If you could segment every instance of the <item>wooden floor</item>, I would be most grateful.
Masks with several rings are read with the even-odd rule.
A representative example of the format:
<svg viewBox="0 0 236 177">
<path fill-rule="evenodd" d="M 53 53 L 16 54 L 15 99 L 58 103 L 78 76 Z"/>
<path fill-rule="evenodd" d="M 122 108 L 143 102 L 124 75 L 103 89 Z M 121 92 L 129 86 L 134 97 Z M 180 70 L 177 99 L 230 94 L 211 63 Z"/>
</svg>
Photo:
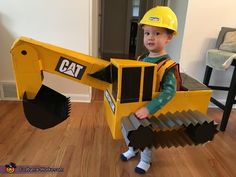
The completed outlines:
<svg viewBox="0 0 236 177">
<path fill-rule="evenodd" d="M 58 167 L 64 168 L 64 172 L 58 173 L 24 174 L 17 174 L 18 177 L 28 176 L 33 177 L 126 177 L 141 176 L 134 173 L 134 168 L 138 162 L 139 158 L 135 158 L 126 163 L 119 160 L 119 154 L 127 148 L 123 140 L 113 140 L 104 117 L 103 116 L 103 106 L 101 93 L 97 91 L 93 98 L 93 103 L 73 103 L 71 115 L 69 119 L 54 128 L 46 130 L 39 130 L 29 125 L 24 116 L 20 102 L 6 101 L 0 101 L 0 166 L 13 162 L 20 166 L 24 165 Z M 236 110 L 234 110 L 231 115 L 226 132 L 220 132 L 215 136 L 214 141 L 200 146 L 159 149 L 154 150 L 152 167 L 145 176 L 160 177 L 236 177 Z M 219 109 L 210 109 L 208 115 L 217 121 L 220 120 L 222 113 Z M 6 175 L 0 174 L 0 176 L 10 176 Z"/>
</svg>

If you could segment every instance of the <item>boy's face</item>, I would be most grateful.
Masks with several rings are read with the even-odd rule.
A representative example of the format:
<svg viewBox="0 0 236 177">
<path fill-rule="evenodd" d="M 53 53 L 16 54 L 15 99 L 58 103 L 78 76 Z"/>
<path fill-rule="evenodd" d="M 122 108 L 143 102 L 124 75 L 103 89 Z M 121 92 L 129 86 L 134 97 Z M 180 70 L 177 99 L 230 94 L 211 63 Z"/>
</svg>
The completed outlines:
<svg viewBox="0 0 236 177">
<path fill-rule="evenodd" d="M 144 37 L 143 42 L 144 40 L 144 46 L 151 52 L 156 53 L 160 53 L 165 50 L 165 47 L 171 39 L 172 39 L 173 35 L 167 33 L 166 29 L 164 28 L 157 27 L 146 25 L 143 26 L 144 33 Z"/>
</svg>

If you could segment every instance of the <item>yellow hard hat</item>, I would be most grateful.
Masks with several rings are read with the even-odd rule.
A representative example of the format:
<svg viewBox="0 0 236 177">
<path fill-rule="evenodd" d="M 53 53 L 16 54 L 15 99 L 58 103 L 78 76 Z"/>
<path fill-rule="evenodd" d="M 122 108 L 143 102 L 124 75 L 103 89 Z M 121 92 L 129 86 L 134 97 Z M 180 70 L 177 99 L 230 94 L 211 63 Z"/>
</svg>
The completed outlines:
<svg viewBox="0 0 236 177">
<path fill-rule="evenodd" d="M 159 27 L 162 27 L 173 30 L 175 35 L 177 32 L 178 22 L 177 18 L 175 14 L 169 7 L 165 6 L 156 6 L 145 13 L 145 14 L 139 23 L 141 25 L 147 25 Z"/>
</svg>

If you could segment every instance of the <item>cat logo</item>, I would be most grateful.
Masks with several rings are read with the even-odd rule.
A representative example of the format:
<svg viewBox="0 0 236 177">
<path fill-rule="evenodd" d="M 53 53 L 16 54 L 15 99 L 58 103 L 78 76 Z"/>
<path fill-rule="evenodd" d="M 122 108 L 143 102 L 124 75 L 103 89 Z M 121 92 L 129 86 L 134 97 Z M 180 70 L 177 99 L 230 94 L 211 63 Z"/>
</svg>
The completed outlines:
<svg viewBox="0 0 236 177">
<path fill-rule="evenodd" d="M 113 113 L 115 113 L 115 105 L 108 91 L 106 90 L 104 93 L 105 96 L 108 102 Z"/>
<path fill-rule="evenodd" d="M 82 77 L 85 71 L 86 67 L 86 66 L 79 64 L 66 58 L 62 57 L 61 56 L 55 70 L 59 72 L 70 76 L 74 78 L 76 78 L 80 80 Z"/>
</svg>

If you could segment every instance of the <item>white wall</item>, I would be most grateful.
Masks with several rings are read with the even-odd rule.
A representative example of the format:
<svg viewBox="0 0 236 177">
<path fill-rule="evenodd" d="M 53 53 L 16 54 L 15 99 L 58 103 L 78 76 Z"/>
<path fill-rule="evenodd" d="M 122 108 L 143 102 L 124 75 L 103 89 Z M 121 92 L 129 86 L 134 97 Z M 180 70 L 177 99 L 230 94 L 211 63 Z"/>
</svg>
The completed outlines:
<svg viewBox="0 0 236 177">
<path fill-rule="evenodd" d="M 170 8 L 174 11 L 178 19 L 178 27 L 177 34 L 168 45 L 167 48 L 166 48 L 169 54 L 176 62 L 180 62 L 182 45 L 184 33 L 186 17 L 188 4 L 188 0 L 177 0 L 179 1 L 174 0 L 170 0 L 169 3 Z"/>
<path fill-rule="evenodd" d="M 19 0 L 8 0 L 6 1 L 0 1 L 0 81 L 13 81 L 14 79 L 11 63 L 10 54 L 9 52 L 11 45 L 16 38 L 20 36 L 26 36 L 45 42 L 53 44 L 87 54 L 92 54 L 92 46 L 90 42 L 91 34 L 91 16 L 90 16 L 92 0 Z M 47 74 L 46 73 L 45 83 L 57 90 L 66 94 L 70 94 L 81 101 L 89 101 L 91 94 L 91 88 L 68 80 Z"/>
<path fill-rule="evenodd" d="M 215 47 L 216 40 L 221 27 L 236 27 L 236 16 L 235 12 L 236 2 L 235 0 L 227 0 L 223 1 L 219 0 L 199 0 L 197 1 L 191 0 L 188 2 L 188 6 L 183 40 L 180 61 L 182 71 L 183 70 L 187 73 L 202 81 L 203 79 L 205 68 L 205 59 L 206 51 L 211 48 Z M 219 71 L 215 72 L 214 70 L 211 83 L 219 85 L 228 85 L 231 77 L 232 68 L 225 72 Z M 220 99 L 225 99 L 225 94 L 218 92 L 214 95 Z"/>
</svg>

